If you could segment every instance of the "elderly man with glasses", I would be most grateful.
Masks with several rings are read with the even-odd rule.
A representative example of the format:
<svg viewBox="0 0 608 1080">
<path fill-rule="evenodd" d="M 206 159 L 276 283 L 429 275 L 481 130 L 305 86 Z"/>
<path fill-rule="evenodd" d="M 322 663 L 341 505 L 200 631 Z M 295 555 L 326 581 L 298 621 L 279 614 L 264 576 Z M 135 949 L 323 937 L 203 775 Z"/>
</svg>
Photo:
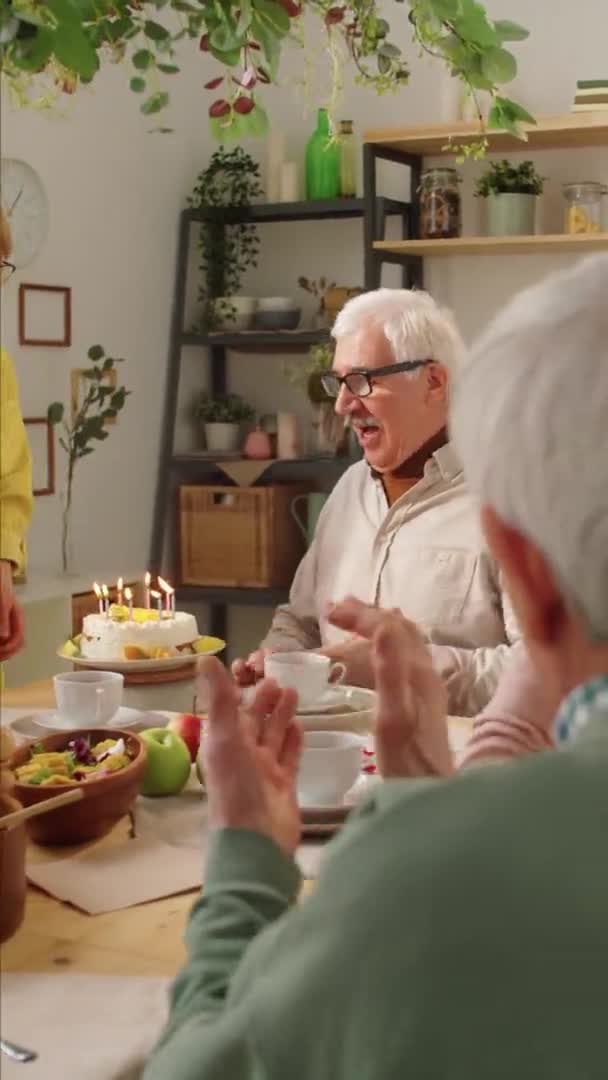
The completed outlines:
<svg viewBox="0 0 608 1080">
<path fill-rule="evenodd" d="M 266 652 L 317 649 L 346 664 L 348 682 L 373 686 L 368 643 L 345 628 L 337 628 L 327 617 L 330 604 L 350 594 L 365 602 L 398 609 L 417 624 L 432 647 L 435 667 L 447 683 L 450 711 L 472 716 L 490 699 L 518 630 L 503 593 L 495 561 L 488 554 L 463 475 L 446 430 L 450 386 L 463 367 L 464 345 L 451 318 L 423 291 L 379 289 L 352 299 L 339 314 L 332 332 L 336 343 L 333 371 L 324 376 L 325 391 L 336 400 L 335 409 L 354 429 L 365 459 L 349 468 L 336 486 L 321 513 L 314 540 L 295 576 L 288 604 L 277 608 L 268 637 L 247 661 L 236 660 L 232 671 L 242 686 L 261 676 Z"/>
</svg>

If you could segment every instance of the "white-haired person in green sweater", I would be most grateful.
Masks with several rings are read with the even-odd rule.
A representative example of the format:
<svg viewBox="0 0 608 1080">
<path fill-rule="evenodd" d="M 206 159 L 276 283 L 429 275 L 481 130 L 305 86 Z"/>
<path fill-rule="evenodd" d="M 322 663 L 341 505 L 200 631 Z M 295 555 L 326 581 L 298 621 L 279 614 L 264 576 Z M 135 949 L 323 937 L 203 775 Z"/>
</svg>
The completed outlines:
<svg viewBox="0 0 608 1080">
<path fill-rule="evenodd" d="M 608 256 L 597 256 L 527 291 L 512 302 L 478 343 L 452 407 L 452 434 L 472 490 L 479 500 L 486 539 L 501 568 L 548 704 L 553 702 L 558 746 L 511 762 L 450 773 L 444 694 L 422 637 L 397 614 L 381 615 L 372 633 L 378 704 L 376 736 L 385 779 L 332 844 L 313 895 L 295 905 L 301 879 L 293 857 L 301 829 L 294 790 L 300 741 L 292 693 L 263 682 L 248 713 L 239 713 L 238 693 L 220 664 L 208 659 L 201 670 L 212 694 L 206 750 L 212 838 L 202 895 L 194 906 L 187 932 L 188 962 L 172 987 L 170 1019 L 144 1074 L 148 1080 L 568 1080 L 605 1080 L 608 1073 L 606 971 L 608 967 Z"/>
</svg>

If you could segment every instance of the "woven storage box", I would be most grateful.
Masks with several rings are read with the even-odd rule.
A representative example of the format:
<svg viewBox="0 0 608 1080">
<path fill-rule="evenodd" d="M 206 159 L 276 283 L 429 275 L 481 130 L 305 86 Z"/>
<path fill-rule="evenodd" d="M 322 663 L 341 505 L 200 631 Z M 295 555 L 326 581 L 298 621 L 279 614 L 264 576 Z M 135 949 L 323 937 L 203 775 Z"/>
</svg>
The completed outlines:
<svg viewBox="0 0 608 1080">
<path fill-rule="evenodd" d="M 303 490 L 303 487 L 286 486 L 250 487 L 181 486 L 179 490 L 180 556 L 180 579 L 182 585 L 218 585 L 232 587 L 262 587 L 289 586 L 304 551 L 303 539 L 291 513 L 291 500 Z"/>
</svg>

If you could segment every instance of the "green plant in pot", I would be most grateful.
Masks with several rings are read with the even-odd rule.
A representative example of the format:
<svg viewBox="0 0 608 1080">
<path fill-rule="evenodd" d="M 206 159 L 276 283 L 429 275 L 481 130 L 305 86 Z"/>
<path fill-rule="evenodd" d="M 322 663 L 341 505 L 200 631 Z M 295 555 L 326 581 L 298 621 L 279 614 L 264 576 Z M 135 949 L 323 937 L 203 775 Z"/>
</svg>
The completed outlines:
<svg viewBox="0 0 608 1080">
<path fill-rule="evenodd" d="M 321 343 L 311 347 L 305 360 L 286 365 L 284 371 L 289 382 L 307 395 L 313 411 L 313 443 L 315 452 L 321 454 L 337 454 L 345 452 L 348 438 L 348 432 L 343 418 L 336 415 L 334 408 L 335 400 L 325 393 L 322 383 L 322 375 L 332 369 L 334 353 L 333 343 Z"/>
<path fill-rule="evenodd" d="M 536 170 L 532 161 L 525 161 L 518 165 L 504 159 L 491 162 L 476 184 L 476 195 L 486 200 L 487 212 L 486 234 L 492 236 L 515 235 L 533 235 L 535 231 L 536 210 L 538 197 L 543 192 L 544 180 Z"/>
<path fill-rule="evenodd" d="M 199 174 L 188 204 L 192 209 L 213 208 L 217 211 L 211 220 L 201 223 L 199 237 L 200 271 L 199 297 L 202 307 L 198 328 L 204 332 L 221 329 L 238 331 L 248 328 L 252 324 L 256 303 L 253 298 L 239 295 L 242 279 L 247 271 L 257 266 L 259 239 L 256 224 L 246 220 L 231 220 L 231 209 L 248 207 L 263 195 L 258 165 L 240 146 L 230 150 L 220 147 L 212 156 L 206 169 Z"/>
<path fill-rule="evenodd" d="M 240 445 L 243 425 L 253 420 L 256 411 L 237 394 L 209 395 L 207 391 L 202 391 L 195 404 L 194 411 L 195 419 L 203 423 L 207 450 L 214 452 L 232 452 L 239 449 Z"/>
</svg>

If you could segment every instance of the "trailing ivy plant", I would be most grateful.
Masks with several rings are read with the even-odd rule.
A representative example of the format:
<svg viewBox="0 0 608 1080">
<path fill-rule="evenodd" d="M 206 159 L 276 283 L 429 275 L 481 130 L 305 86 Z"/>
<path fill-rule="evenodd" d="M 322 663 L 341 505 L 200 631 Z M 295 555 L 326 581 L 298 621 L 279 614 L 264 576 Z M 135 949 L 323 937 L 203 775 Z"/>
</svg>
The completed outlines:
<svg viewBox="0 0 608 1080">
<path fill-rule="evenodd" d="M 2 74 L 18 102 L 28 104 L 46 78 L 46 84 L 36 102 L 47 105 L 58 92 L 73 93 L 79 84 L 93 81 L 103 60 L 130 65 L 130 90 L 142 96 L 141 111 L 146 115 L 161 114 L 170 101 L 169 80 L 179 72 L 175 46 L 189 38 L 196 49 L 218 61 L 218 72 L 204 85 L 212 97 L 207 107 L 211 129 L 219 141 L 265 134 L 269 123 L 260 91 L 269 84 L 276 84 L 286 43 L 301 44 L 304 39 L 303 20 L 307 13 L 318 19 L 324 29 L 332 76 L 331 101 L 342 81 L 341 67 L 344 60 L 353 63 L 356 80 L 383 93 L 408 83 L 410 73 L 401 45 L 407 29 L 420 49 L 436 57 L 475 95 L 478 90 L 488 91 L 494 100 L 487 124 L 521 134 L 521 123 L 534 121 L 527 111 L 500 92 L 517 74 L 517 61 L 507 45 L 526 39 L 529 31 L 509 20 L 492 20 L 479 0 L 396 0 L 397 34 L 381 13 L 379 0 L 125 0 L 0 0 L 0 59 Z M 484 121 L 479 109 L 479 125 L 483 137 Z"/>
<path fill-rule="evenodd" d="M 69 568 L 69 543 L 73 489 L 77 462 L 94 452 L 95 443 L 108 438 L 107 421 L 115 419 L 124 406 L 129 392 L 124 385 L 117 387 L 107 379 L 115 369 L 115 365 L 124 361 L 106 356 L 102 346 L 94 345 L 88 351 L 88 359 L 92 361 L 92 366 L 82 371 L 81 376 L 88 384 L 83 399 L 70 423 L 65 419 L 65 408 L 63 402 L 54 402 L 48 406 L 47 415 L 51 425 L 60 425 L 59 445 L 67 453 L 67 476 L 62 517 L 62 530 L 61 547 L 63 571 L 67 572 Z"/>
<path fill-rule="evenodd" d="M 245 220 L 230 222 L 230 214 L 222 214 L 222 208 L 240 208 L 249 206 L 263 195 L 258 164 L 240 147 L 227 150 L 222 145 L 213 154 L 206 169 L 199 174 L 188 205 L 195 209 L 214 207 L 219 209 L 217 219 L 201 223 L 199 236 L 200 264 L 199 298 L 203 304 L 199 327 L 203 332 L 214 329 L 234 310 L 226 300 L 221 305 L 214 301 L 219 297 L 228 298 L 238 294 L 243 276 L 247 270 L 257 266 L 259 239 L 256 224 Z"/>
</svg>

